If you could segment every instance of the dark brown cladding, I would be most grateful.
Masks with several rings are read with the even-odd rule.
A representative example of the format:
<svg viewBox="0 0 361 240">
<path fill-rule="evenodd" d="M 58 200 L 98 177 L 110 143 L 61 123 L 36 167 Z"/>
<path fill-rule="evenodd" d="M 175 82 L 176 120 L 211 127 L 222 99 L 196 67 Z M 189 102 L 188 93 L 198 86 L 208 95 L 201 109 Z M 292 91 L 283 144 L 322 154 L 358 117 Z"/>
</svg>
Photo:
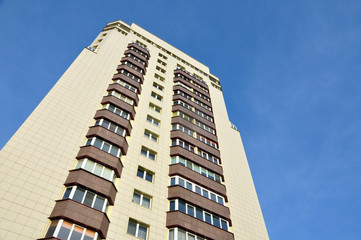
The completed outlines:
<svg viewBox="0 0 361 240">
<path fill-rule="evenodd" d="M 65 186 L 80 185 L 102 195 L 106 196 L 109 201 L 110 205 L 114 205 L 115 196 L 117 191 L 113 183 L 109 181 L 97 176 L 82 169 L 74 169 L 76 170 L 72 170 L 68 171 L 70 172 L 64 184 Z"/>
<path fill-rule="evenodd" d="M 175 199 L 180 198 L 194 205 L 200 206 L 204 209 L 219 215 L 223 218 L 229 221 L 230 221 L 230 213 L 229 208 L 204 197 L 189 190 L 180 186 L 169 186 L 168 189 L 168 199 Z"/>
<path fill-rule="evenodd" d="M 192 80 L 201 86 L 207 89 L 207 90 L 209 89 L 207 84 L 204 83 L 199 80 L 191 75 L 179 69 L 175 70 L 174 73 L 175 75 L 179 73 L 180 74 Z"/>
<path fill-rule="evenodd" d="M 195 183 L 213 191 L 225 197 L 226 197 L 226 187 L 222 184 L 212 180 L 194 171 L 179 164 L 174 164 L 169 166 L 169 176 L 179 175 Z"/>
<path fill-rule="evenodd" d="M 137 89 L 137 93 L 141 93 L 142 87 L 141 89 L 141 84 L 135 80 L 121 73 L 118 73 L 113 76 L 112 80 L 118 80 L 118 79 L 127 83 L 133 86 Z"/>
<path fill-rule="evenodd" d="M 91 127 L 90 127 L 86 136 L 87 138 L 95 136 L 98 136 L 103 139 L 111 143 L 120 147 L 121 151 L 123 155 L 126 155 L 128 148 L 128 144 L 125 137 L 122 137 L 122 136 L 107 129 L 101 126 L 93 126 Z"/>
<path fill-rule="evenodd" d="M 132 54 L 133 55 L 141 60 L 145 61 L 147 66 L 147 61 L 148 59 L 144 56 L 143 56 L 137 52 L 133 50 L 129 49 L 127 50 L 123 53 L 127 56 L 128 54 Z"/>
<path fill-rule="evenodd" d="M 117 71 L 124 70 L 125 70 L 136 76 L 140 78 L 141 83 L 143 83 L 143 74 L 126 65 L 118 65 L 117 70 Z"/>
<path fill-rule="evenodd" d="M 172 101 L 173 99 L 173 101 L 177 100 L 181 100 L 191 106 L 203 112 L 211 117 L 213 117 L 213 112 L 203 107 L 188 99 L 182 96 L 177 94 L 178 95 L 173 95 Z M 210 103 L 209 106 L 210 107 L 211 107 Z"/>
<path fill-rule="evenodd" d="M 179 227 L 187 230 L 196 234 L 202 235 L 208 239 L 217 240 L 234 240 L 233 233 L 226 231 L 193 217 L 185 214 L 179 211 L 173 211 L 171 212 L 167 212 L 167 216 L 166 225 L 167 228 Z"/>
<path fill-rule="evenodd" d="M 94 230 L 100 234 L 102 238 L 106 238 L 106 236 L 110 222 L 105 213 L 102 212 L 77 202 L 70 199 L 64 200 L 57 200 L 54 209 L 50 215 L 49 219 L 53 220 L 58 219 L 65 219 L 82 226 Z"/>
<path fill-rule="evenodd" d="M 120 159 L 119 158 L 112 155 L 93 146 L 84 146 L 82 147 L 81 147 L 76 158 L 77 159 L 89 158 L 90 159 L 114 170 L 117 177 L 120 177 L 122 172 L 123 166 Z"/>
<path fill-rule="evenodd" d="M 123 127 L 126 131 L 128 136 L 130 135 L 132 128 L 130 121 L 120 116 L 113 113 L 106 109 L 100 109 L 102 110 L 97 110 L 96 115 L 95 113 L 94 119 L 99 119 L 104 118 L 109 120 Z"/>
<path fill-rule="evenodd" d="M 146 73 L 146 69 L 145 65 L 144 65 L 141 63 L 132 58 L 128 57 L 123 57 L 121 60 L 122 63 L 127 62 L 129 62 L 143 70 L 143 74 L 145 75 Z"/>
<path fill-rule="evenodd" d="M 211 133 L 184 119 L 178 116 L 174 116 L 176 117 L 172 117 L 171 122 L 172 124 L 176 124 L 176 123 L 180 124 L 189 129 L 193 131 L 197 132 L 201 135 L 215 142 L 218 142 L 217 137 L 218 136 L 214 135 Z"/>
<path fill-rule="evenodd" d="M 179 90 L 194 98 L 203 103 L 206 105 L 211 106 L 211 102 L 209 102 L 206 100 L 198 96 L 194 93 L 183 87 L 179 85 L 174 85 L 173 88 L 174 91 Z"/>
<path fill-rule="evenodd" d="M 112 83 L 114 84 L 110 84 L 107 89 L 108 92 L 114 90 L 121 93 L 134 101 L 135 106 L 137 106 L 139 101 L 139 99 L 137 93 L 133 92 L 117 83 Z"/>
<path fill-rule="evenodd" d="M 212 128 L 215 129 L 215 125 L 214 123 L 209 121 L 198 115 L 194 112 L 178 104 L 179 105 L 173 105 L 172 108 L 172 112 L 179 111 L 180 111 L 189 116 L 193 118 L 198 120 L 199 121 Z"/>
<path fill-rule="evenodd" d="M 133 47 L 137 49 L 143 53 L 147 55 L 147 59 L 149 59 L 150 56 L 149 51 L 135 43 L 131 43 L 129 44 L 128 44 L 127 48 L 130 49 Z"/>
<path fill-rule="evenodd" d="M 206 159 L 179 146 L 171 146 L 170 149 L 170 156 L 174 156 L 178 155 L 190 160 L 214 172 L 222 176 L 223 176 L 223 171 L 222 167 Z"/>
<path fill-rule="evenodd" d="M 197 87 L 191 83 L 184 79 L 180 77 L 175 77 L 173 81 L 176 83 L 176 82 L 180 82 L 189 87 L 194 89 L 195 90 L 208 97 L 209 98 L 210 98 L 210 94 L 209 93 L 204 91 L 204 90 Z"/>
<path fill-rule="evenodd" d="M 111 103 L 120 108 L 123 110 L 124 110 L 130 114 L 130 119 L 134 120 L 135 112 L 134 106 L 131 105 L 113 96 L 104 96 L 101 102 L 101 104 Z"/>
<path fill-rule="evenodd" d="M 220 158 L 220 151 L 208 145 L 189 135 L 178 130 L 173 130 L 172 132 L 171 130 L 171 135 L 170 137 L 171 139 L 176 138 L 180 138 L 188 142 L 193 145 L 198 147 L 203 150 L 217 157 L 218 158 Z"/>
</svg>

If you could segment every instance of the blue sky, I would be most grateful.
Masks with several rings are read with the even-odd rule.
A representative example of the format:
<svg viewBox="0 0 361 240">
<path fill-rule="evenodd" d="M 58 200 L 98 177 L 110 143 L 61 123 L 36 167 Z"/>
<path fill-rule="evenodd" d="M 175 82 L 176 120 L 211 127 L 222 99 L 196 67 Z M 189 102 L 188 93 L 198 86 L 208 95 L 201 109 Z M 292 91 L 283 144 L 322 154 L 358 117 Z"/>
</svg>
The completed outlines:
<svg viewBox="0 0 361 240">
<path fill-rule="evenodd" d="M 259 0 L 221 1 L 206 0 L 190 1 L 62 1 L 35 1 L 0 0 L 0 100 L 2 107 L 0 130 L 0 148 L 6 143 L 85 46 L 89 45 L 106 23 L 120 19 L 130 24 L 134 22 L 210 67 L 212 73 L 220 77 L 231 122 L 236 124 L 241 133 L 268 230 L 271 239 L 299 240 L 310 239 L 346 240 L 360 239 L 361 233 L 361 147 L 361 96 L 361 1 L 316 1 L 312 0 L 296 1 L 263 1 Z"/>
</svg>

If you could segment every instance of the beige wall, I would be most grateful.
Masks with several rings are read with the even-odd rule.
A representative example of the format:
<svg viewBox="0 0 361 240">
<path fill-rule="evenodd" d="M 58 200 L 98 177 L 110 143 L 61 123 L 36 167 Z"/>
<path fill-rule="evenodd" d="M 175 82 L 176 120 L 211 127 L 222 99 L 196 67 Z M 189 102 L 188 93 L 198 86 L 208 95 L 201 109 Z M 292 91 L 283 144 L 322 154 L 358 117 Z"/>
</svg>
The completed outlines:
<svg viewBox="0 0 361 240">
<path fill-rule="evenodd" d="M 124 166 L 121 178 L 116 184 L 118 192 L 114 206 L 110 210 L 110 225 L 107 239 L 136 239 L 126 233 L 129 216 L 150 225 L 149 232 L 149 239 L 167 239 L 166 218 L 169 179 L 168 175 L 170 162 L 169 151 L 170 142 L 173 71 L 178 63 L 186 67 L 186 71 L 195 72 L 193 69 L 132 33 L 126 36 L 114 28 L 103 37 L 101 32 L 91 46 L 98 45 L 96 53 L 85 49 L 74 62 L 0 153 L 1 162 L 0 171 L 2 181 L 0 185 L 2 194 L 0 208 L 0 240 L 33 239 L 41 237 L 46 228 L 47 219 L 53 208 L 56 199 L 60 199 L 68 172 L 75 164 L 75 158 L 80 146 L 84 144 L 85 136 L 89 126 L 94 125 L 93 117 L 100 104 L 102 96 L 106 95 L 106 89 L 125 50 L 130 41 L 139 40 L 147 45 L 151 55 L 134 121 L 131 136 L 127 138 L 129 145 L 128 154 L 121 158 Z M 209 84 L 215 118 L 216 127 L 223 130 L 217 131 L 224 171 L 235 239 L 268 239 L 267 233 L 239 133 L 231 128 L 225 108 L 222 92 L 212 87 L 209 80 L 196 71 Z M 132 23 L 133 30 L 165 48 L 205 72 L 210 73 L 207 67 L 136 25 Z M 153 197 L 151 209 L 147 209 L 132 202 L 133 189 L 139 190 Z M 156 173 L 154 182 L 150 183 L 136 176 L 138 164 Z M 139 154 L 142 145 L 157 152 L 157 160 L 153 161 Z M 157 143 L 145 138 L 143 134 L 146 128 L 160 136 Z M 145 120 L 148 114 L 162 121 L 160 127 L 156 127 Z M 149 101 L 163 108 L 160 114 L 148 108 Z M 151 90 L 163 96 L 162 103 L 150 96 Z M 154 81 L 163 86 L 164 90 L 160 91 L 151 86 Z M 164 75 L 154 68 L 158 65 L 167 71 Z M 164 82 L 154 78 L 155 73 L 166 78 Z M 158 58 L 167 63 L 166 67 L 157 64 Z M 158 57 L 159 52 L 168 57 L 168 61 Z M 97 43 L 98 38 L 105 38 L 101 43 Z"/>
</svg>

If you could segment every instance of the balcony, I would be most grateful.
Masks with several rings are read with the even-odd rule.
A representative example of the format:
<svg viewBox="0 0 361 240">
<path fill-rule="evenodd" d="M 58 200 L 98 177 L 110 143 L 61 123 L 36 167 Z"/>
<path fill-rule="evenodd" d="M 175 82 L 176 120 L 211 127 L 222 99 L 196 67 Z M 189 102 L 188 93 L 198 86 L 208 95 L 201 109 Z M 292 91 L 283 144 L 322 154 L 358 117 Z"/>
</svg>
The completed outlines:
<svg viewBox="0 0 361 240">
<path fill-rule="evenodd" d="M 180 68 L 177 68 L 174 72 L 174 74 L 178 74 L 177 73 L 181 74 L 186 77 L 191 79 L 201 86 L 207 89 L 209 89 L 208 86 L 205 81 L 202 80 L 197 78 L 198 77 L 193 76 L 192 74 L 185 70 Z"/>
<path fill-rule="evenodd" d="M 187 115 L 193 118 L 198 120 L 198 121 L 203 123 L 213 129 L 215 129 L 215 125 L 214 122 L 212 122 L 200 116 L 194 112 L 178 104 L 172 106 L 172 112 L 174 112 L 178 111 L 182 112 Z"/>
<path fill-rule="evenodd" d="M 115 83 L 109 85 L 107 90 L 108 92 L 114 90 L 119 92 L 131 99 L 134 100 L 134 105 L 137 106 L 139 101 L 138 94 L 124 87 L 119 84 Z"/>
<path fill-rule="evenodd" d="M 128 56 L 124 57 L 121 60 L 121 61 L 124 65 L 125 62 L 129 62 L 141 69 L 143 70 L 143 74 L 145 75 L 146 73 L 146 69 L 145 65 L 144 65 L 141 63 L 130 57 L 126 57 Z"/>
<path fill-rule="evenodd" d="M 127 71 L 133 75 L 139 78 L 141 83 L 143 83 L 144 79 L 143 81 L 143 74 L 135 70 L 129 66 L 127 65 L 121 64 L 123 65 L 118 65 L 117 69 L 116 69 L 118 72 L 122 70 L 126 70 Z"/>
<path fill-rule="evenodd" d="M 118 79 L 122 81 L 131 85 L 137 89 L 137 93 L 139 93 L 140 94 L 142 89 L 141 87 L 141 83 L 121 73 L 118 73 L 113 76 L 112 80 L 118 80 Z"/>
<path fill-rule="evenodd" d="M 130 135 L 132 128 L 130 121 L 120 116 L 113 113 L 106 109 L 100 109 L 102 110 L 97 110 L 96 115 L 95 113 L 94 119 L 98 119 L 103 118 L 107 119 L 115 123 L 120 126 L 121 126 L 126 130 L 127 134 L 127 136 L 131 136 Z"/>
<path fill-rule="evenodd" d="M 134 120 L 135 112 L 134 106 L 131 105 L 113 96 L 104 96 L 101 102 L 101 104 L 111 103 L 123 110 L 124 110 L 130 114 L 130 119 L 133 120 Z"/>
</svg>

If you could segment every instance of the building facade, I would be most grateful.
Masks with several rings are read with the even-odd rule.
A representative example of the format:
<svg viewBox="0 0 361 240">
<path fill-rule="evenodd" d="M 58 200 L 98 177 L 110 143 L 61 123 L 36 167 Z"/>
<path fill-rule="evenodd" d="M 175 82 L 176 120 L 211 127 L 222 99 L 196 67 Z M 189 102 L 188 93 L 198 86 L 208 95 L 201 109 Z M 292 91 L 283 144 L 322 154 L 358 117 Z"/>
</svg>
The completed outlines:
<svg viewBox="0 0 361 240">
<path fill-rule="evenodd" d="M 81 240 L 102 239 L 200 240 L 269 239 L 239 132 L 228 118 L 219 79 L 210 73 L 208 67 L 153 35 L 135 24 L 129 25 L 121 21 L 108 23 L 89 47 L 85 48 L 34 111 L 0 152 L 1 167 L 0 239 L 77 239 Z"/>
</svg>

